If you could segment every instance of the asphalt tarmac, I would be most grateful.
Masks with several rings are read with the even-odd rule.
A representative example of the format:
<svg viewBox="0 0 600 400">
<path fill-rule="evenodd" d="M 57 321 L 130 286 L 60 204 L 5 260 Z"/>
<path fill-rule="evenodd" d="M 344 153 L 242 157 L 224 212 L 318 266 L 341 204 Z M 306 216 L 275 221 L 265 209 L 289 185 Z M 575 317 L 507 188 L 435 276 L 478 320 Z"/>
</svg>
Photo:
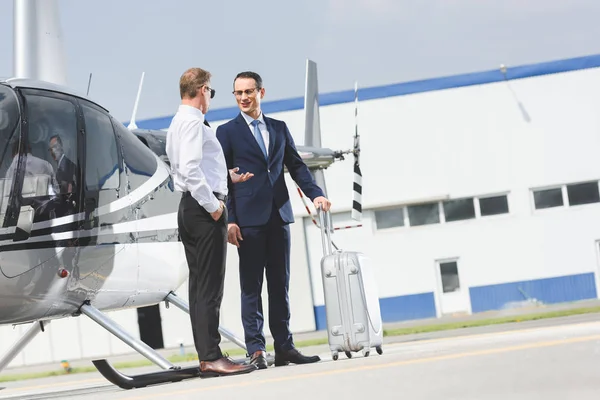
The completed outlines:
<svg viewBox="0 0 600 400">
<path fill-rule="evenodd" d="M 381 356 L 373 349 L 366 359 L 359 351 L 350 360 L 342 353 L 337 361 L 333 361 L 327 345 L 302 350 L 306 353 L 321 354 L 322 361 L 316 364 L 273 367 L 246 375 L 203 379 L 197 378 L 139 389 L 123 390 L 109 383 L 97 373 L 81 374 L 0 384 L 0 399 L 156 399 L 241 398 L 266 400 L 273 399 L 366 399 L 370 398 L 395 399 L 533 399 L 598 399 L 600 395 L 600 323 L 598 314 L 565 318 L 503 325 L 386 339 Z M 122 371 L 129 374 L 157 371 L 157 367 Z"/>
</svg>

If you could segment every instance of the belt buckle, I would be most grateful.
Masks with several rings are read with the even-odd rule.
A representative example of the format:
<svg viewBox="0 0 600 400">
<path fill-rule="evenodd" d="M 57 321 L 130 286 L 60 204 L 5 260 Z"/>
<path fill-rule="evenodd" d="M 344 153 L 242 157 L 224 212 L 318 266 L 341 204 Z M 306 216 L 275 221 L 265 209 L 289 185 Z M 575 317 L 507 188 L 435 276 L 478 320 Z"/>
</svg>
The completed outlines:
<svg viewBox="0 0 600 400">
<path fill-rule="evenodd" d="M 222 201 L 225 202 L 226 200 L 226 196 L 222 194 L 217 192 L 213 192 L 213 193 L 217 199 Z"/>
</svg>

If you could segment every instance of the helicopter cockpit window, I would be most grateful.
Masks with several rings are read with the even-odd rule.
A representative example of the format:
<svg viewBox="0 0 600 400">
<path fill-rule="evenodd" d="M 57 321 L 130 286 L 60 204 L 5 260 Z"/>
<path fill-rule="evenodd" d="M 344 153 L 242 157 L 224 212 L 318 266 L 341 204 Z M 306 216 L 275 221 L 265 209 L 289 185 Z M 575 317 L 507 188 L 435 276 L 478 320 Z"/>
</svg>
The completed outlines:
<svg viewBox="0 0 600 400">
<path fill-rule="evenodd" d="M 18 152 L 19 140 L 19 108 L 16 96 L 12 90 L 6 86 L 0 85 L 0 182 L 0 225 L 2 225 L 4 220 L 10 197 L 11 190 L 14 177 L 14 168 L 9 169 L 13 160 L 13 148 Z"/>
<path fill-rule="evenodd" d="M 23 197 L 46 195 L 61 194 L 76 193 L 77 173 L 77 119 L 75 105 L 68 101 L 56 98 L 32 95 L 27 95 L 27 100 L 29 124 L 28 136 L 31 156 L 49 163 L 52 167 L 54 184 L 55 188 L 47 193 L 37 193 L 33 194 L 23 193 Z M 37 164 L 42 164 L 41 160 Z"/>
<path fill-rule="evenodd" d="M 82 104 L 82 109 L 85 121 L 86 153 L 86 163 L 85 184 L 87 190 L 93 190 L 118 189 L 120 182 L 120 174 L 116 140 L 112 124 L 109 116 L 89 106 Z"/>
<path fill-rule="evenodd" d="M 74 213 L 77 208 L 78 179 L 77 156 L 77 117 L 75 105 L 69 101 L 54 97 L 30 94 L 25 94 L 28 121 L 27 140 L 21 143 L 25 159 L 21 206 L 30 205 L 35 209 L 34 222 L 55 218 Z"/>
</svg>

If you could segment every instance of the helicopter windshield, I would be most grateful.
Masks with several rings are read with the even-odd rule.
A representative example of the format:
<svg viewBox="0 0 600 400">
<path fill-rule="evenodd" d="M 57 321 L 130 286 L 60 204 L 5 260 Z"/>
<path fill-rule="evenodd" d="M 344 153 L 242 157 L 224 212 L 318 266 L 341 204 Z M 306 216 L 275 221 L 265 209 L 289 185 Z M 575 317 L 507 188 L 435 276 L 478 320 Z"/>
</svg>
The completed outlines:
<svg viewBox="0 0 600 400">
<path fill-rule="evenodd" d="M 4 85 L 0 85 L 0 182 L 0 225 L 4 220 L 5 215 L 8 206 L 11 189 L 16 170 L 13 161 L 13 155 L 18 153 L 19 149 L 19 130 L 20 125 L 19 104 L 16 95 L 12 89 Z"/>
<path fill-rule="evenodd" d="M 77 198 L 76 171 L 77 149 L 77 117 L 74 104 L 68 97 L 37 90 L 22 90 L 27 111 L 28 127 L 26 132 L 21 130 L 19 103 L 13 89 L 0 85 L 0 142 L 2 153 L 0 162 L 1 218 L 4 227 L 11 226 L 16 223 L 16 219 L 28 206 L 34 209 L 34 223 L 74 213 L 73 205 Z M 10 193 L 15 189 L 19 193 Z"/>
</svg>

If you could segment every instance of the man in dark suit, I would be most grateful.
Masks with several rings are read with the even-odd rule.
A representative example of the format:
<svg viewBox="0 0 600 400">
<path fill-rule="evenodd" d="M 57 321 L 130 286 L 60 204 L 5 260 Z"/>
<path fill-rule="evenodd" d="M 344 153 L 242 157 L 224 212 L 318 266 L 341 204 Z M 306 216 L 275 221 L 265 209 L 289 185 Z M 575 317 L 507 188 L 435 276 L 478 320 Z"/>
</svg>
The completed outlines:
<svg viewBox="0 0 600 400">
<path fill-rule="evenodd" d="M 56 176 L 59 186 L 60 193 L 63 194 L 76 192 L 75 184 L 77 179 L 76 174 L 76 165 L 66 156 L 61 138 L 56 134 L 49 139 L 49 149 L 52 156 L 56 163 L 57 163 Z"/>
<path fill-rule="evenodd" d="M 246 344 L 251 363 L 262 369 L 266 368 L 266 343 L 263 331 L 263 316 L 261 295 L 264 271 L 266 270 L 267 286 L 269 298 L 269 327 L 274 340 L 275 366 L 291 363 L 302 364 L 320 361 L 319 356 L 303 356 L 295 347 L 289 326 L 290 310 L 288 293 L 290 274 L 290 232 L 289 225 L 294 219 L 288 191 L 284 178 L 284 165 L 306 195 L 316 206 L 328 211 L 330 203 L 297 152 L 294 142 L 285 122 L 265 116 L 261 111 L 260 104 L 265 92 L 260 75 L 253 72 L 241 72 L 234 80 L 234 94 L 241 112 L 236 118 L 218 127 L 216 133 L 223 149 L 228 169 L 238 167 L 241 173 L 251 172 L 255 175 L 251 180 L 229 186 L 230 195 L 227 202 L 228 212 L 228 242 L 238 247 L 242 316 Z"/>
</svg>

